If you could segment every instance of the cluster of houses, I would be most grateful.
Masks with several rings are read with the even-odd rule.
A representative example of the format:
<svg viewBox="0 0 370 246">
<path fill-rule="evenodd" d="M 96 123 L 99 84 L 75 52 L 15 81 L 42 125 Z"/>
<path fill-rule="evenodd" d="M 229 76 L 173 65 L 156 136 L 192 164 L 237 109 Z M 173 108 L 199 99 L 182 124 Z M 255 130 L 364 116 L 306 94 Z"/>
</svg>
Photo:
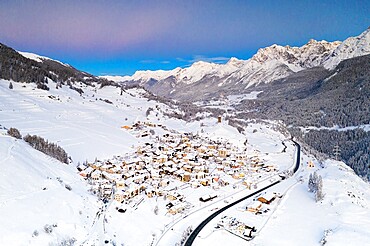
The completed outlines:
<svg viewBox="0 0 370 246">
<path fill-rule="evenodd" d="M 269 211 L 269 208 L 266 207 L 266 205 L 270 205 L 272 202 L 278 198 L 282 198 L 281 197 L 279 194 L 273 193 L 267 193 L 264 195 L 259 197 L 252 203 L 246 207 L 246 211 L 256 214 L 261 214 L 261 213 Z"/>
<path fill-rule="evenodd" d="M 255 227 L 254 226 L 250 226 L 236 219 L 235 217 L 223 216 L 219 222 L 217 224 L 216 228 L 221 228 L 246 240 L 250 240 L 253 238 L 253 234 L 257 231 Z"/>
<path fill-rule="evenodd" d="M 248 225 L 234 217 L 227 216 L 223 216 L 217 224 L 215 228 L 221 228 L 246 240 L 250 240 L 254 237 L 254 233 L 257 231 L 255 225 Z M 261 214 L 270 210 L 269 205 L 278 199 L 282 197 L 280 194 L 274 193 L 266 193 L 260 196 L 245 208 L 245 211 L 250 212 L 256 215 Z"/>
<path fill-rule="evenodd" d="M 134 152 L 124 156 L 120 156 L 104 161 L 95 160 L 94 162 L 79 166 L 80 175 L 86 178 L 92 186 L 92 191 L 104 199 L 108 200 L 112 198 L 121 203 L 129 200 L 141 194 L 151 197 L 165 196 L 171 203 L 168 208 L 168 213 L 175 214 L 185 209 L 184 198 L 179 189 L 171 186 L 172 180 L 177 180 L 193 188 L 201 186 L 207 186 L 216 190 L 238 180 L 250 189 L 252 184 L 254 175 L 259 175 L 264 172 L 271 172 L 276 170 L 275 166 L 265 164 L 256 153 L 248 157 L 245 149 L 240 149 L 226 141 L 216 141 L 189 133 L 180 133 L 168 129 L 164 126 L 148 122 L 138 122 L 131 126 L 122 126 L 124 130 L 139 138 L 144 138 L 143 144 L 136 148 Z M 155 134 L 160 132 L 165 134 Z"/>
</svg>

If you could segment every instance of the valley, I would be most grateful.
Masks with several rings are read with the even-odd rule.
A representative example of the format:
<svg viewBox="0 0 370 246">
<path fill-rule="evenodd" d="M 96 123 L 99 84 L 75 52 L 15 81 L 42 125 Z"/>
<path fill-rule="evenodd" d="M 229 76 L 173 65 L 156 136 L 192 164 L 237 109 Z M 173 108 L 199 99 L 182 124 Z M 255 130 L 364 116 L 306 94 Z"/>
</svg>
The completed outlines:
<svg viewBox="0 0 370 246">
<path fill-rule="evenodd" d="M 224 244 L 225 240 L 239 244 L 244 241 L 232 227 L 227 230 L 214 229 L 222 218 L 234 219 L 255 228 L 250 245 L 261 240 L 261 235 L 274 233 L 279 230 L 272 222 L 281 216 L 286 216 L 298 206 L 291 202 L 290 193 L 298 191 L 296 200 L 305 199 L 308 206 L 318 206 L 312 213 L 320 213 L 337 203 L 337 213 L 348 215 L 341 207 L 356 201 L 351 207 L 366 211 L 368 194 L 356 186 L 350 189 L 346 183 L 343 189 L 356 196 L 341 201 L 330 187 L 331 180 L 326 180 L 326 170 L 342 164 L 323 163 L 303 153 L 300 168 L 297 174 L 290 178 L 287 172 L 294 164 L 295 148 L 289 137 L 275 130 L 280 128 L 279 123 L 250 121 L 240 132 L 223 117 L 218 119 L 205 112 L 201 120 L 188 122 L 167 116 L 171 112 L 182 113 L 176 105 L 171 106 L 147 99 L 145 91 L 139 88 L 128 89 L 121 93 L 121 89 L 116 87 L 106 87 L 99 89 L 81 84 L 81 88 L 85 91 L 83 95 L 64 87 L 47 91 L 36 89 L 34 84 L 13 83 L 13 90 L 8 89 L 9 81 L 2 80 L 0 86 L 2 127 L 17 127 L 22 135 L 33 134 L 45 137 L 63 147 L 71 157 L 71 163 L 66 165 L 45 156 L 45 162 L 40 166 L 37 153 L 21 140 L 11 139 L 2 129 L 2 138 L 7 140 L 1 150 L 5 157 L 0 161 L 6 178 L 1 184 L 5 188 L 1 194 L 2 208 L 8 219 L 7 225 L 11 228 L 19 228 L 11 233 L 0 227 L 0 236 L 4 243 L 26 242 L 30 245 L 38 245 L 46 243 L 71 242 L 83 245 L 149 245 L 174 245 L 180 243 L 186 231 L 190 233 L 209 215 L 249 194 L 256 195 L 231 207 L 209 223 L 200 233 L 192 245 Z M 323 174 L 325 196 L 322 205 L 316 203 L 307 190 L 308 174 L 316 170 Z M 27 227 L 18 227 L 17 217 L 28 216 L 30 210 L 36 215 L 27 219 Z M 332 241 L 356 227 L 349 225 L 338 232 L 331 232 Z M 320 235 L 306 234 L 312 240 L 319 241 L 322 235 L 312 225 L 309 230 Z M 53 164 L 68 169 L 64 176 L 50 169 Z M 279 184 L 262 192 L 255 192 L 276 182 L 282 177 L 288 178 Z M 257 203 L 251 199 L 273 197 L 271 204 Z M 38 170 L 38 181 L 34 182 L 34 174 L 28 173 L 29 166 Z M 64 204 L 69 211 L 61 209 L 54 201 L 69 200 Z M 43 226 L 56 224 L 50 234 L 45 232 Z M 18 165 L 17 176 L 12 175 L 14 165 Z M 223 107 L 221 102 L 212 102 L 213 107 Z M 249 99 L 249 96 L 241 96 L 231 100 Z M 41 204 L 43 216 L 38 216 Z M 349 171 L 350 179 L 357 179 Z M 330 215 L 321 219 L 329 221 Z M 30 152 L 29 156 L 25 156 L 24 151 Z M 40 202 L 27 202 L 36 199 Z M 28 181 L 23 176 L 31 177 Z M 71 228 L 78 229 L 72 233 Z"/>
<path fill-rule="evenodd" d="M 82 245 L 86 246 L 105 245 L 197 246 L 206 245 L 308 245 L 366 245 L 370 238 L 370 168 L 369 164 L 370 118 L 370 28 L 356 36 L 333 42 L 311 40 L 299 47 L 283 46 L 275 44 L 260 49 L 249 59 L 243 60 L 233 57 L 221 64 L 194 59 L 190 65 L 169 70 L 137 71 L 131 76 L 96 76 L 79 70 L 65 63 L 28 52 L 20 52 L 0 43 L 0 218 L 0 245 L 52 245 L 63 246 Z"/>
</svg>

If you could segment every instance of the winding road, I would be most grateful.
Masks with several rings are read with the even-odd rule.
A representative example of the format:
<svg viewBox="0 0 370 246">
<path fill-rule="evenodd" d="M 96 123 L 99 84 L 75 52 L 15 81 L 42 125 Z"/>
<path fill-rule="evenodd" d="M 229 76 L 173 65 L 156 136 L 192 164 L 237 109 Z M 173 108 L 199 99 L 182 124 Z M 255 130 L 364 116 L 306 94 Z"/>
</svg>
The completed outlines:
<svg viewBox="0 0 370 246">
<path fill-rule="evenodd" d="M 218 210 L 212 214 L 197 226 L 193 232 L 190 235 L 184 245 L 187 246 L 191 246 L 198 235 L 203 228 L 212 220 L 217 216 L 226 210 L 247 199 L 254 196 L 259 193 L 276 185 L 285 179 L 285 177 L 283 177 L 279 180 L 252 193 Z M 300 164 L 300 156 L 301 148 L 299 144 L 296 141 L 292 140 L 296 147 L 296 160 L 292 171 L 295 173 L 298 171 Z"/>
</svg>

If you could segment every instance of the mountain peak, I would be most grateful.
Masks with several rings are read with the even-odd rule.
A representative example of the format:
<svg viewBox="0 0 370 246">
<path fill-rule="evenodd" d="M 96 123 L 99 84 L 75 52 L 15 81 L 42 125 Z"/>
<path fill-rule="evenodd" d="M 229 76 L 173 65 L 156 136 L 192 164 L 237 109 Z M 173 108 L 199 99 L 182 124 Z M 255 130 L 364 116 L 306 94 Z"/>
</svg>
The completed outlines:
<svg viewBox="0 0 370 246">
<path fill-rule="evenodd" d="M 341 61 L 355 57 L 366 55 L 370 54 L 370 30 L 369 28 L 363 32 L 359 35 L 355 37 L 350 37 L 341 43 L 323 63 L 324 67 L 328 69 L 332 69 L 336 67 Z"/>
<path fill-rule="evenodd" d="M 247 60 L 241 60 L 234 57 L 230 58 L 226 64 L 220 64 L 204 61 L 196 61 L 190 67 L 166 71 L 157 71 L 136 73 L 130 77 L 134 80 L 148 81 L 152 78 L 160 81 L 172 75 L 175 79 L 176 83 L 181 83 L 190 84 L 207 78 L 211 78 L 215 81 L 227 81 L 218 84 L 221 86 L 233 82 L 250 85 L 262 83 L 267 83 L 287 76 L 291 74 L 305 69 L 319 66 L 323 66 L 328 69 L 332 69 L 343 60 L 363 55 L 370 54 L 370 27 L 357 37 L 351 37 L 343 42 L 339 41 L 330 42 L 323 40 L 319 41 L 311 38 L 307 43 L 299 47 L 296 47 L 287 45 L 283 46 L 276 44 L 263 48 L 258 49 L 257 53 L 251 58 Z"/>
<path fill-rule="evenodd" d="M 318 41 L 314 39 L 310 39 L 308 43 L 306 44 L 314 44 L 318 43 Z"/>
<path fill-rule="evenodd" d="M 245 62 L 246 61 L 238 59 L 235 57 L 231 57 L 227 63 L 224 65 L 229 66 L 239 67 L 242 66 Z"/>
</svg>

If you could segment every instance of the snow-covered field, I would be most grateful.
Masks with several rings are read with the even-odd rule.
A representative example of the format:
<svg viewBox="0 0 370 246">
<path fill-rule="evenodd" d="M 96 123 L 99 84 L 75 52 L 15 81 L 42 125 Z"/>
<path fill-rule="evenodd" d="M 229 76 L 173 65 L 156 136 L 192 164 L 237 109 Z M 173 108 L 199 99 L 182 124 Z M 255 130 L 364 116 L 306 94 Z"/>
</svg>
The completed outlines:
<svg viewBox="0 0 370 246">
<path fill-rule="evenodd" d="M 56 245 L 65 239 L 76 238 L 76 245 L 98 245 L 115 242 L 126 245 L 173 245 L 181 239 L 182 232 L 190 225 L 194 227 L 213 211 L 225 205 L 224 200 L 233 201 L 243 189 L 241 185 L 234 189 L 229 186 L 219 190 L 220 198 L 204 209 L 199 206 L 199 197 L 215 191 L 205 186 L 195 189 L 184 187 L 183 193 L 194 206 L 186 214 L 170 215 L 162 208 L 156 216 L 153 211 L 155 206 L 163 207 L 166 202 L 161 198 L 144 198 L 140 205 L 133 208 L 128 205 L 127 213 L 119 213 L 116 209 L 120 204 L 111 201 L 102 211 L 98 199 L 87 192 L 87 184 L 77 173 L 75 165 L 86 160 L 105 159 L 132 152 L 147 139 L 138 138 L 120 127 L 147 120 L 165 125 L 169 129 L 181 132 L 192 132 L 215 140 L 226 139 L 236 146 L 243 146 L 248 139 L 248 154 L 259 153 L 264 162 L 273 164 L 284 170 L 290 167 L 294 160 L 294 146 L 285 136 L 273 130 L 271 126 L 262 124 L 249 124 L 243 135 L 225 122 L 217 124 L 216 119 L 208 118 L 198 122 L 187 122 L 163 116 L 162 111 L 174 110 L 165 105 L 148 100 L 140 95 L 140 90 L 133 89 L 121 94 L 120 88 L 108 87 L 97 89 L 80 85 L 84 92 L 81 96 L 75 91 L 65 87 L 57 89 L 51 84 L 50 91 L 36 90 L 34 84 L 13 83 L 14 89 L 8 89 L 9 81 L 0 80 L 0 127 L 17 127 L 23 135 L 36 134 L 63 147 L 73 160 L 73 165 L 65 165 L 33 149 L 21 140 L 17 140 L 6 135 L 6 130 L 0 130 L 0 217 L 0 245 Z M 194 245 L 318 245 L 325 230 L 333 230 L 327 240 L 327 245 L 348 245 L 354 243 L 364 245 L 370 240 L 369 184 L 364 182 L 342 163 L 327 161 L 324 168 L 320 167 L 315 159 L 304 155 L 301 170 L 296 176 L 276 186 L 272 190 L 285 195 L 272 211 L 259 220 L 262 228 L 255 239 L 248 243 L 224 231 L 212 232 L 214 223 L 210 222 Z M 325 198 L 321 203 L 316 203 L 312 194 L 307 191 L 308 175 L 317 169 L 323 179 Z M 237 217 L 243 217 L 240 206 L 246 206 L 252 201 L 246 200 L 243 204 L 224 213 Z M 57 225 L 49 235 L 43 230 L 46 224 Z M 313 160 L 316 164 L 314 168 L 305 167 L 308 160 Z M 149 107 L 155 110 L 147 116 L 146 112 Z M 287 145 L 286 152 L 282 152 L 284 148 L 283 142 Z M 178 182 L 176 186 L 180 187 L 184 183 Z M 68 184 L 73 190 L 65 189 Z M 140 196 L 132 203 L 139 202 Z M 32 235 L 36 229 L 38 236 Z"/>
</svg>

